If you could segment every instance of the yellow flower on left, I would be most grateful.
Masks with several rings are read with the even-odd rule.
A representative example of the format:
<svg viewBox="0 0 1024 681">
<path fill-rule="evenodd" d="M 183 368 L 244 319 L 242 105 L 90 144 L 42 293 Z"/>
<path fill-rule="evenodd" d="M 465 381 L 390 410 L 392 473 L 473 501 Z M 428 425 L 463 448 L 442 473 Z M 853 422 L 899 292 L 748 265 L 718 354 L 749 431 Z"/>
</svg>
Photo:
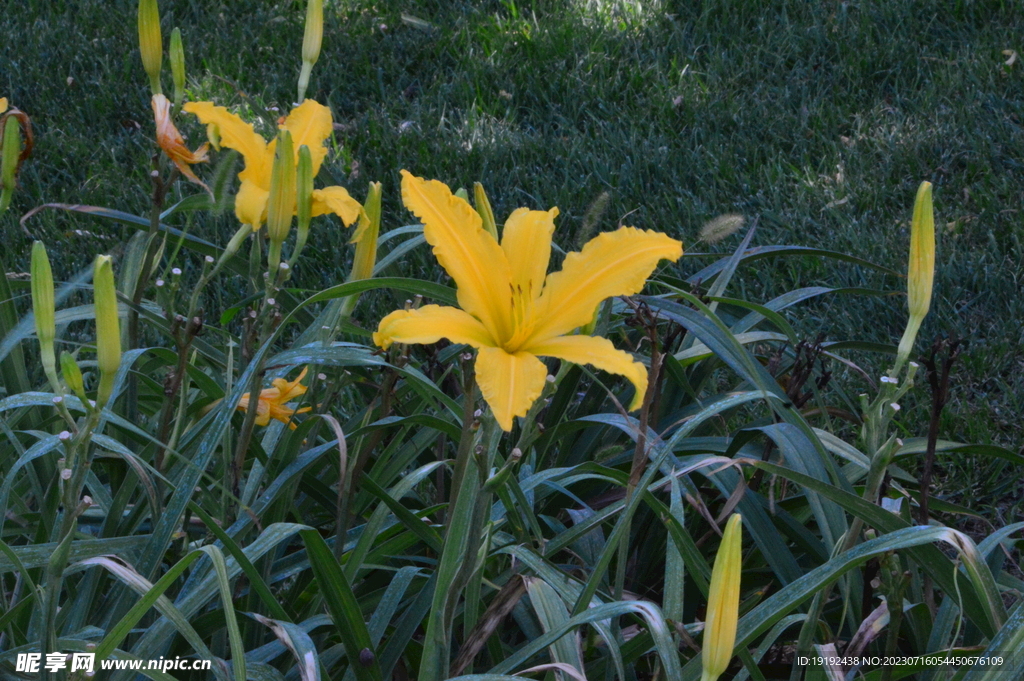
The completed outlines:
<svg viewBox="0 0 1024 681">
<path fill-rule="evenodd" d="M 308 388 L 300 383 L 309 371 L 307 366 L 295 380 L 290 382 L 283 378 L 273 379 L 271 388 L 262 390 L 258 398 L 256 425 L 265 426 L 269 424 L 270 419 L 274 419 L 286 424 L 293 430 L 297 427 L 292 421 L 293 415 L 310 411 L 312 407 L 305 407 L 297 410 L 287 406 L 287 403 L 305 394 Z M 245 393 L 240 399 L 236 408 L 240 411 L 245 411 L 249 408 L 250 398 L 250 393 Z"/>
<path fill-rule="evenodd" d="M 0 114 L 4 113 L 7 110 L 8 106 L 8 101 L 6 97 L 2 98 L 0 98 Z"/>
<path fill-rule="evenodd" d="M 184 176 L 193 182 L 209 189 L 191 170 L 190 165 L 206 161 L 209 144 L 205 143 L 194 152 L 190 151 L 185 144 L 184 140 L 171 119 L 170 114 L 171 102 L 162 94 L 157 94 L 152 97 L 152 106 L 154 113 L 158 144 Z"/>
<path fill-rule="evenodd" d="M 253 126 L 225 108 L 209 102 L 189 102 L 182 109 L 197 116 L 202 123 L 216 130 L 220 144 L 240 152 L 246 164 L 238 176 L 241 183 L 235 202 L 235 212 L 239 221 L 257 231 L 266 219 L 270 193 L 271 176 L 277 140 L 267 142 L 254 130 Z M 299 150 L 304 145 L 308 147 L 312 162 L 312 177 L 316 176 L 327 153 L 325 142 L 334 128 L 330 110 L 316 101 L 307 99 L 287 116 L 278 126 L 291 132 L 297 166 Z M 312 190 L 312 217 L 334 212 L 346 226 L 351 226 L 360 216 L 363 207 L 342 187 L 334 186 Z"/>
</svg>

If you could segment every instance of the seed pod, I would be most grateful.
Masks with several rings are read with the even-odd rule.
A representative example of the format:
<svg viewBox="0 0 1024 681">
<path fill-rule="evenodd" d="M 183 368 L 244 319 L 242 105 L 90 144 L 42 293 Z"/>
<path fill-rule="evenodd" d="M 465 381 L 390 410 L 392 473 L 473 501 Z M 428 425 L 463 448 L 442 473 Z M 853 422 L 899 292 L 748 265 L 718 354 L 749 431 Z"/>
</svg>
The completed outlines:
<svg viewBox="0 0 1024 681">
<path fill-rule="evenodd" d="M 702 654 L 703 670 L 702 681 L 716 681 L 727 668 L 733 655 L 736 636 L 742 563 L 742 517 L 738 514 L 733 514 L 728 521 L 714 565 L 710 586 Z"/>
<path fill-rule="evenodd" d="M 150 80 L 152 94 L 160 94 L 162 90 L 160 80 L 163 47 L 159 12 L 157 0 L 139 0 L 138 11 L 138 24 L 140 52 L 144 68 Z"/>
<path fill-rule="evenodd" d="M 121 359 L 120 333 L 117 297 L 110 255 L 101 255 L 96 258 L 93 277 L 96 327 L 97 362 L 100 376 L 97 397 L 97 407 L 102 408 L 108 401 L 113 391 L 114 383 Z"/>
<path fill-rule="evenodd" d="M 53 277 L 45 246 L 41 241 L 35 241 L 31 252 L 31 286 L 33 310 L 37 337 L 40 349 L 40 359 L 47 377 L 54 391 L 59 394 L 60 385 L 57 379 L 54 348 L 55 330 L 55 310 Z"/>
</svg>

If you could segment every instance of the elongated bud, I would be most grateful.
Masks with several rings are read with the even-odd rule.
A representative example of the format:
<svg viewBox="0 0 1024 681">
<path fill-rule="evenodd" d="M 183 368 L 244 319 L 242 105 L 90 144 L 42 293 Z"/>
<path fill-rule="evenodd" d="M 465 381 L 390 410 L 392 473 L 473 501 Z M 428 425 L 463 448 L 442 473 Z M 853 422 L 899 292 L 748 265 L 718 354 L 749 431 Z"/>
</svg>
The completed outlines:
<svg viewBox="0 0 1024 681">
<path fill-rule="evenodd" d="M 33 310 L 37 337 L 40 349 L 40 359 L 47 377 L 54 391 L 59 393 L 60 384 L 57 380 L 54 346 L 55 332 L 55 311 L 53 278 L 50 264 L 44 244 L 40 240 L 33 243 L 31 258 L 31 286 Z"/>
<path fill-rule="evenodd" d="M 63 351 L 60 356 L 61 373 L 65 383 L 78 397 L 87 408 L 89 404 L 85 391 L 82 374 L 73 356 L 69 352 Z"/>
<path fill-rule="evenodd" d="M 353 237 L 356 247 L 352 270 L 348 281 L 354 281 L 371 278 L 375 267 L 381 214 L 382 185 L 377 181 L 370 184 L 363 211 Z"/>
<path fill-rule="evenodd" d="M 727 668 L 732 657 L 736 638 L 742 562 L 742 517 L 738 514 L 733 514 L 728 521 L 714 565 L 710 584 L 702 654 L 703 670 L 702 681 L 716 681 Z"/>
<path fill-rule="evenodd" d="M 180 28 L 175 27 L 171 35 L 169 53 L 173 84 L 174 88 L 174 102 L 176 110 L 180 109 L 184 95 L 185 81 L 185 58 Z"/>
<path fill-rule="evenodd" d="M 481 182 L 474 182 L 474 201 L 475 209 L 481 217 L 484 229 L 490 233 L 498 241 L 498 233 L 496 223 L 491 205 Z"/>
<path fill-rule="evenodd" d="M 140 52 L 144 68 L 150 80 L 152 94 L 158 94 L 162 93 L 160 78 L 163 51 L 159 12 L 157 0 L 139 0 L 138 11 L 138 24 Z"/>
<path fill-rule="evenodd" d="M 304 101 L 312 68 L 318 60 L 321 48 L 323 35 L 323 0 L 308 0 L 307 6 L 302 53 L 302 66 L 298 86 L 298 103 Z"/>
<path fill-rule="evenodd" d="M 280 130 L 278 138 L 271 176 L 267 223 L 269 240 L 279 245 L 287 238 L 296 206 L 296 165 L 291 135 L 288 130 Z"/>
<path fill-rule="evenodd" d="M 898 369 L 909 358 L 920 327 L 930 308 L 933 287 L 935 260 L 935 233 L 931 183 L 926 181 L 921 183 L 916 196 L 911 228 L 911 238 L 908 271 L 908 297 L 909 319 L 899 346 L 896 365 Z"/>
<path fill-rule="evenodd" d="M 294 264 L 304 247 L 308 238 L 311 219 L 313 183 L 312 164 L 311 154 L 308 146 L 303 145 L 299 148 L 296 178 L 296 193 L 297 237 L 294 251 L 290 261 Z"/>
<path fill-rule="evenodd" d="M 108 401 L 113 391 L 114 383 L 121 359 L 120 333 L 117 297 L 111 258 L 105 254 L 96 258 L 93 277 L 96 329 L 97 362 L 99 371 L 99 386 L 97 394 L 97 407 L 102 408 Z"/>
<path fill-rule="evenodd" d="M 0 213 L 4 212 L 10 203 L 15 186 L 15 179 L 21 147 L 21 131 L 19 123 L 15 116 L 8 116 L 4 125 L 2 141 L 2 151 L 0 151 Z"/>
</svg>

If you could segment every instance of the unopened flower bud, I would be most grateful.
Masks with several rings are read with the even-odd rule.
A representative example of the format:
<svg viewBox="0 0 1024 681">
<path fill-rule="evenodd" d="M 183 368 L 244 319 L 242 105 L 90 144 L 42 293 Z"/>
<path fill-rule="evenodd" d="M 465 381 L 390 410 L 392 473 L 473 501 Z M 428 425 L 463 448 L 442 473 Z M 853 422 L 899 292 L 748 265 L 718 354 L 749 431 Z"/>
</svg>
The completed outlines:
<svg viewBox="0 0 1024 681">
<path fill-rule="evenodd" d="M 40 359 L 47 377 L 54 391 L 59 392 L 56 370 L 56 360 L 54 350 L 55 328 L 55 311 L 53 277 L 45 246 L 40 240 L 33 243 L 31 258 L 31 284 L 33 311 L 37 337 L 40 349 Z"/>
<path fill-rule="evenodd" d="M 298 100 L 300 104 L 305 98 L 305 94 L 312 69 L 319 57 L 323 35 L 323 0 L 308 0 L 302 49 L 302 65 L 298 85 Z"/>
<path fill-rule="evenodd" d="M 73 356 L 66 351 L 61 353 L 60 359 L 61 373 L 65 383 L 83 403 L 83 405 L 88 405 L 85 391 L 83 378 L 79 367 Z"/>
<path fill-rule="evenodd" d="M 162 38 L 157 0 L 139 0 L 138 11 L 138 23 L 140 51 L 144 68 L 150 80 L 152 94 L 162 94 L 160 76 L 162 61 Z"/>
<path fill-rule="evenodd" d="M 96 327 L 97 362 L 100 376 L 97 400 L 99 408 L 105 406 L 113 391 L 115 377 L 121 361 L 120 330 L 117 297 L 111 260 L 110 256 L 102 255 L 96 258 L 93 277 Z"/>
<path fill-rule="evenodd" d="M 716 681 L 727 668 L 733 656 L 737 629 L 742 559 L 742 517 L 738 514 L 733 514 L 728 521 L 714 565 L 709 591 L 702 656 L 703 668 L 702 681 Z"/>
<path fill-rule="evenodd" d="M 933 287 L 935 260 L 935 233 L 931 182 L 922 182 L 917 193 L 911 228 L 911 240 L 908 273 L 908 299 L 909 317 L 906 329 L 899 345 L 897 357 L 897 367 L 907 360 L 911 352 L 919 329 L 930 308 Z"/>
<path fill-rule="evenodd" d="M 184 96 L 185 78 L 185 60 L 180 28 L 175 27 L 171 35 L 169 53 L 173 84 L 174 88 L 174 99 L 175 107 L 180 108 Z"/>
<path fill-rule="evenodd" d="M 271 243 L 279 247 L 287 237 L 295 210 L 296 200 L 296 166 L 291 133 L 287 130 L 280 130 L 271 175 L 267 220 L 268 235 Z M 278 262 L 272 265 L 276 269 Z"/>
</svg>

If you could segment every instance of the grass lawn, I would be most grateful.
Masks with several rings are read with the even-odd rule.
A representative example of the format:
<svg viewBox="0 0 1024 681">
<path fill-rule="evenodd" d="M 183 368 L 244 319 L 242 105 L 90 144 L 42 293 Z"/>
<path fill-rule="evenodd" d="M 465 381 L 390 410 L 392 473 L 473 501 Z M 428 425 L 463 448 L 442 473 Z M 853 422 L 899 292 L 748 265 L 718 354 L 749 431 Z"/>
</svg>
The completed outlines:
<svg viewBox="0 0 1024 681">
<path fill-rule="evenodd" d="M 1020 447 L 1024 392 L 1024 230 L 1021 209 L 1024 192 L 1024 61 L 1006 65 L 1006 50 L 1024 51 L 1024 6 L 1015 2 L 890 2 L 551 0 L 527 1 L 327 0 L 327 31 L 308 95 L 333 107 L 337 147 L 323 170 L 361 199 L 371 179 L 385 183 L 385 230 L 410 222 L 397 194 L 399 168 L 464 187 L 482 180 L 500 220 L 517 206 L 560 207 L 558 243 L 573 248 L 587 229 L 607 230 L 620 223 L 662 230 L 683 240 L 693 254 L 710 248 L 695 242 L 702 224 L 719 214 L 735 211 L 760 221 L 754 244 L 784 243 L 846 251 L 903 271 L 914 192 L 922 179 L 934 182 L 939 248 L 935 298 L 918 347 L 943 332 L 968 339 L 943 425 L 944 435 L 964 441 Z M 148 209 L 146 174 L 154 148 L 148 84 L 136 48 L 135 2 L 124 0 L 26 0 L 5 3 L 0 20 L 0 94 L 33 116 L 37 143 L 11 210 L 0 224 L 7 270 L 26 271 L 30 242 L 15 218 L 41 202 L 99 204 L 143 215 Z M 165 39 L 175 25 L 184 32 L 190 97 L 243 108 L 247 99 L 287 111 L 295 97 L 304 2 L 162 0 Z M 805 336 L 896 343 L 906 320 L 902 298 L 827 296 L 792 312 Z M 800 285 L 853 286 L 903 290 L 903 281 L 855 267 L 805 258 L 757 262 L 744 270 L 731 294 L 760 302 Z M 46 212 L 26 224 L 33 237 L 45 239 L 61 276 L 83 266 L 98 252 L 111 250 L 127 233 L 108 223 Z M 1007 475 L 963 459 L 943 461 L 949 479 L 938 484 L 961 504 L 988 504 L 1013 492 L 998 484 Z M 298 274 L 298 284 L 314 289 L 338 282 L 347 252 L 341 225 L 310 240 L 320 266 Z M 235 229 L 230 215 L 189 218 L 193 231 L 222 242 Z M 902 411 L 909 430 L 923 433 L 927 393 Z M 839 383 L 853 395 L 863 386 L 852 374 Z M 189 122 L 182 126 L 196 146 L 203 129 Z M 688 259 L 680 267 L 688 275 L 707 260 Z M 420 268 L 433 261 L 424 251 L 409 257 Z M 882 359 L 853 355 L 877 372 Z M 735 235 L 709 250 L 735 249 Z M 364 310 L 364 324 L 381 316 Z"/>
</svg>

